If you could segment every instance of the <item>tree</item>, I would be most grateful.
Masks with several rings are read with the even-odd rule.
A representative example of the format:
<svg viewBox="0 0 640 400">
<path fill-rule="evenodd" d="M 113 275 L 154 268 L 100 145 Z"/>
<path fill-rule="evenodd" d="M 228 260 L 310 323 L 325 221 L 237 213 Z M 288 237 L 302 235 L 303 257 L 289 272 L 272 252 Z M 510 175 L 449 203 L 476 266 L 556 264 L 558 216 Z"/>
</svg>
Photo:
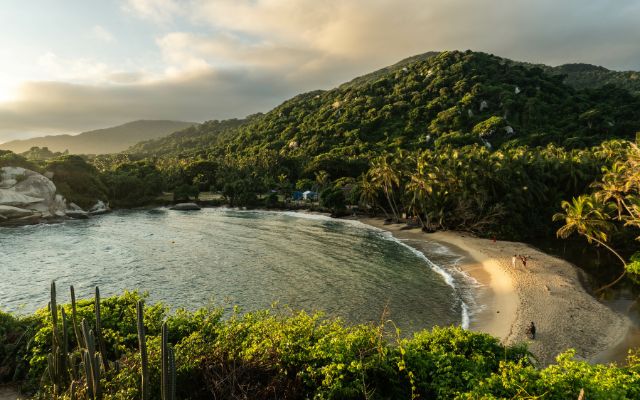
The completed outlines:
<svg viewBox="0 0 640 400">
<path fill-rule="evenodd" d="M 374 215 L 377 205 L 378 191 L 376 187 L 368 178 L 366 174 L 363 174 L 359 183 L 358 182 L 359 198 L 359 202 L 365 209 L 370 208 Z M 386 213 L 386 210 L 382 210 Z"/>
<path fill-rule="evenodd" d="M 340 188 L 331 187 L 324 190 L 320 195 L 321 204 L 325 207 L 330 208 L 333 216 L 338 216 L 344 213 L 346 209 L 346 201 L 343 190 Z"/>
<path fill-rule="evenodd" d="M 372 167 L 369 171 L 372 183 L 383 190 L 384 193 L 392 213 L 393 222 L 399 222 L 399 213 L 394 196 L 394 188 L 400 185 L 400 178 L 398 174 L 388 162 L 386 156 L 382 156 L 372 161 Z"/>
<path fill-rule="evenodd" d="M 558 213 L 553 216 L 553 221 L 564 221 L 564 225 L 557 231 L 557 236 L 564 239 L 575 233 L 585 237 L 590 244 L 594 242 L 604 247 L 617 257 L 623 265 L 624 270 L 621 275 L 612 282 L 600 288 L 596 291 L 601 291 L 614 285 L 620 281 L 627 273 L 627 264 L 625 260 L 622 256 L 606 243 L 608 238 L 607 232 L 612 226 L 604 209 L 604 204 L 600 203 L 593 196 L 581 195 L 576 198 L 573 198 L 571 204 L 567 201 L 563 201 L 561 205 L 565 213 Z"/>
</svg>

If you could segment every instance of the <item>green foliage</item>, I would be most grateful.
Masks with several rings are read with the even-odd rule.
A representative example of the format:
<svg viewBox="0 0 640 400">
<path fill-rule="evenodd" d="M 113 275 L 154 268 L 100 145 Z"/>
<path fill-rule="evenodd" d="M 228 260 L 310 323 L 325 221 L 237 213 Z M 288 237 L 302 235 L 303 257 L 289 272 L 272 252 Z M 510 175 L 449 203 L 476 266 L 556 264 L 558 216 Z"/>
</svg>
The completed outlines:
<svg viewBox="0 0 640 400">
<path fill-rule="evenodd" d="M 630 239 L 640 240 L 638 233 L 640 226 L 640 149 L 636 144 L 627 142 L 617 153 L 612 156 L 612 165 L 603 167 L 603 174 L 602 178 L 590 186 L 594 189 L 592 194 L 583 194 L 573 198 L 571 202 L 564 200 L 561 205 L 565 212 L 554 215 L 554 220 L 564 221 L 564 225 L 557 231 L 558 237 L 566 238 L 575 232 L 585 237 L 590 244 L 596 244 L 605 248 L 619 260 L 623 267 L 623 273 L 611 283 L 598 290 L 599 291 L 614 285 L 629 273 L 634 281 L 640 280 L 640 260 L 635 244 L 632 248 L 630 263 L 615 249 L 616 245 L 611 243 L 611 233 L 618 229 L 622 231 L 622 240 L 618 240 L 618 244 Z"/>
<path fill-rule="evenodd" d="M 564 75 L 564 82 L 571 86 L 579 89 L 598 88 L 609 85 L 628 90 L 630 93 L 640 94 L 640 73 L 636 71 L 612 71 L 602 67 L 586 64 L 567 64 L 556 67 L 542 67 L 552 74 Z"/>
<path fill-rule="evenodd" d="M 183 184 L 175 188 L 173 194 L 173 201 L 188 201 L 192 198 L 197 200 L 199 193 L 198 187 L 194 185 Z"/>
<path fill-rule="evenodd" d="M 489 54 L 453 51 L 416 56 L 328 91 L 314 91 L 294 97 L 265 114 L 254 115 L 245 120 L 214 121 L 176 133 L 164 140 L 142 144 L 129 152 L 132 158 L 159 156 L 154 162 L 163 175 L 168 190 L 196 184 L 202 189 L 223 191 L 228 202 L 235 206 L 254 205 L 256 195 L 277 189 L 286 199 L 295 183 L 296 189 L 322 191 L 341 178 L 368 179 L 371 185 L 366 194 L 369 210 L 381 210 L 396 220 L 403 213 L 416 214 L 425 220 L 428 229 L 452 228 L 472 231 L 482 235 L 523 239 L 550 235 L 554 228 L 550 220 L 561 200 L 578 195 L 601 174 L 601 167 L 611 165 L 611 150 L 623 139 L 632 139 L 640 127 L 640 99 L 618 87 L 595 85 L 579 90 L 562 82 L 566 78 L 539 66 L 515 63 Z M 377 180 L 376 166 L 370 162 L 385 159 L 384 175 L 397 175 L 397 181 Z M 435 176 L 428 196 L 417 189 L 430 174 Z M 415 169 L 419 162 L 431 167 L 420 176 Z M 361 203 L 358 187 L 357 197 L 346 199 L 352 203 Z"/>
<path fill-rule="evenodd" d="M 249 179 L 238 179 L 226 183 L 223 188 L 222 193 L 231 207 L 251 207 L 257 204 L 256 188 Z"/>
<path fill-rule="evenodd" d="M 276 193 L 270 193 L 269 195 L 265 197 L 264 206 L 268 208 L 275 208 L 279 206 L 279 201 L 278 194 Z"/>
<path fill-rule="evenodd" d="M 346 201 L 343 189 L 340 187 L 329 187 L 321 192 L 320 197 L 320 202 L 323 207 L 329 208 L 334 216 L 338 216 L 346 212 Z"/>
<path fill-rule="evenodd" d="M 86 162 L 82 157 L 73 155 L 68 155 L 50 160 L 46 163 L 46 170 L 53 173 L 53 181 L 56 186 L 58 192 L 64 196 L 69 201 L 75 203 L 81 207 L 87 209 L 94 205 L 97 200 L 108 201 L 107 189 L 94 166 Z"/>
<path fill-rule="evenodd" d="M 111 169 L 103 173 L 103 179 L 109 191 L 109 198 L 113 206 L 120 207 L 127 207 L 143 205 L 154 199 L 162 193 L 164 185 L 163 177 L 157 168 L 153 163 L 145 161 L 118 164 Z"/>
<path fill-rule="evenodd" d="M 583 361 L 575 360 L 575 351 L 568 351 L 557 357 L 557 363 L 542 370 L 517 362 L 501 362 L 499 372 L 480 383 L 468 393 L 459 397 L 463 399 L 520 399 L 541 398 L 553 400 L 563 400 L 568 398 L 577 399 L 581 391 L 584 390 L 584 398 L 598 400 L 633 399 L 640 397 L 640 364 L 631 357 L 628 367 L 616 367 L 612 365 L 593 364 Z"/>
<path fill-rule="evenodd" d="M 189 127 L 171 134 L 162 138 L 141 142 L 125 151 L 124 153 L 156 157 L 185 152 L 192 152 L 196 149 L 206 147 L 216 142 L 227 132 L 244 124 L 246 120 L 231 119 L 222 121 L 215 120 L 206 122 L 202 124 Z"/>
<path fill-rule="evenodd" d="M 36 171 L 40 170 L 37 165 L 29 161 L 24 157 L 16 154 L 10 151 L 4 150 L 0 150 L 0 168 L 5 167 L 20 167 L 31 170 Z"/>
<path fill-rule="evenodd" d="M 27 151 L 20 154 L 29 160 L 40 161 L 47 160 L 64 156 L 69 154 L 69 151 L 61 152 L 53 152 L 47 147 L 32 147 Z"/>
<path fill-rule="evenodd" d="M 324 318 L 321 314 L 269 310 L 240 314 L 235 312 L 224 319 L 220 309 L 178 310 L 172 314 L 161 304 L 142 307 L 142 295 L 126 292 L 121 296 L 101 299 L 101 321 L 107 356 L 94 359 L 116 360 L 119 368 L 101 369 L 99 383 L 103 399 L 141 398 L 142 360 L 140 354 L 139 327 L 143 324 L 148 357 L 148 399 L 161 399 L 162 363 L 162 325 L 166 322 L 164 355 L 174 352 L 174 359 L 167 358 L 167 367 L 173 360 L 175 367 L 175 398 L 204 399 L 213 397 L 276 398 L 357 399 L 418 398 L 503 399 L 539 397 L 553 399 L 576 398 L 581 388 L 589 399 L 632 399 L 640 396 L 640 364 L 637 356 L 631 355 L 628 366 L 594 365 L 574 359 L 572 351 L 562 355 L 555 364 L 540 370 L 531 364 L 528 352 L 523 346 L 505 347 L 494 337 L 457 328 L 439 328 L 418 332 L 411 338 L 398 339 L 382 326 L 364 325 L 347 326 L 338 320 Z M 47 366 L 47 356 L 51 352 L 52 314 L 44 309 L 22 320 L 0 313 L 0 334 L 25 332 L 28 325 L 33 327 L 11 353 L 12 357 L 2 359 L 1 370 L 15 370 L 19 354 L 29 361 L 28 383 L 36 392 L 36 399 L 52 399 L 54 389 L 49 380 L 42 378 Z M 87 389 L 81 376 L 70 384 L 58 386 L 60 399 L 83 398 Z M 89 299 L 77 301 L 77 317 L 84 320 L 85 331 L 91 331 L 96 302 Z M 68 327 L 71 349 L 77 348 L 72 326 Z M 71 304 L 59 306 L 69 312 Z M 10 347 L 0 345 L 0 352 Z"/>
<path fill-rule="evenodd" d="M 37 325 L 37 321 L 33 316 L 25 317 L 17 317 L 7 313 L 0 311 L 0 383 L 4 383 L 12 381 L 18 381 L 27 374 L 28 364 L 24 361 L 27 357 L 27 349 L 28 343 L 33 334 L 33 330 Z"/>
</svg>

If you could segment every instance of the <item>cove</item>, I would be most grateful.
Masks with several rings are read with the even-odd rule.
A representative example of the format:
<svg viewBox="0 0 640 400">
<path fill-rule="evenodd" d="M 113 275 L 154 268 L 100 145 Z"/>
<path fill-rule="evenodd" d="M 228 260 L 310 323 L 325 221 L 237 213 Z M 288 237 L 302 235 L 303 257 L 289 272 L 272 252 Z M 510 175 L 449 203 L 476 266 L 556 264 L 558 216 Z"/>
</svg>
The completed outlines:
<svg viewBox="0 0 640 400">
<path fill-rule="evenodd" d="M 208 305 L 222 306 L 229 309 L 236 305 L 246 311 L 267 308 L 275 303 L 296 310 L 321 311 L 353 323 L 379 322 L 386 308 L 389 318 L 406 333 L 438 325 L 442 326 L 468 324 L 467 306 L 470 289 L 463 278 L 455 273 L 456 256 L 435 245 L 432 250 L 422 254 L 384 232 L 355 221 L 334 220 L 327 217 L 304 214 L 208 208 L 198 212 L 188 213 L 163 209 L 121 211 L 87 220 L 67 222 L 55 225 L 42 225 L 0 229 L 0 310 L 27 314 L 47 305 L 50 280 L 56 279 L 60 295 L 59 301 L 69 301 L 66 287 L 73 284 L 79 297 L 90 297 L 94 286 L 99 285 L 104 296 L 118 294 L 125 290 L 149 291 L 151 301 L 162 301 L 174 308 L 181 307 L 192 309 Z"/>
</svg>

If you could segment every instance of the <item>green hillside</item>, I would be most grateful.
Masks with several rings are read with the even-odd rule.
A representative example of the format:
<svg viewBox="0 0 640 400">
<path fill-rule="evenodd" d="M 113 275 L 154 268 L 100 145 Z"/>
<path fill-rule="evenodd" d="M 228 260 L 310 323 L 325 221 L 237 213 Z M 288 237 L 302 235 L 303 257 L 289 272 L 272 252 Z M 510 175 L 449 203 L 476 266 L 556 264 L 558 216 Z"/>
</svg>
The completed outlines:
<svg viewBox="0 0 640 400">
<path fill-rule="evenodd" d="M 90 131 L 75 135 L 61 135 L 40 137 L 23 140 L 16 140 L 0 144 L 0 149 L 9 150 L 18 153 L 26 152 L 35 147 L 46 148 L 54 152 L 66 152 L 76 154 L 105 154 L 119 152 L 141 141 L 158 138 L 195 125 L 191 122 L 160 120 L 139 120 L 114 127 Z"/>
<path fill-rule="evenodd" d="M 503 59 L 486 54 L 451 52 L 396 68 L 378 76 L 332 90 L 307 93 L 291 99 L 240 130 L 231 143 L 235 150 L 252 152 L 259 148 L 268 148 L 294 156 L 313 157 L 327 152 L 354 157 L 398 147 L 407 149 L 438 148 L 450 143 L 456 146 L 477 143 L 498 147 L 512 145 L 544 145 L 552 143 L 570 147 L 584 147 L 597 144 L 607 139 L 624 137 L 631 138 L 640 127 L 640 100 L 619 89 L 611 88 L 578 91 L 562 83 L 559 77 L 547 75 L 541 70 L 508 65 Z"/>
<path fill-rule="evenodd" d="M 580 63 L 574 63 L 572 64 L 567 64 L 556 67 L 547 67 L 549 72 L 553 74 L 562 74 L 566 75 L 565 83 L 573 87 L 580 89 L 601 87 L 606 85 L 610 85 L 625 89 L 637 95 L 640 94 L 640 72 L 636 71 L 615 71 L 609 70 L 603 67 Z"/>
<path fill-rule="evenodd" d="M 602 169 L 626 154 L 629 143 L 640 129 L 640 98 L 621 88 L 609 85 L 597 88 L 577 89 L 565 83 L 565 76 L 551 74 L 536 66 L 522 64 L 488 54 L 467 51 L 419 55 L 325 91 L 314 91 L 296 96 L 268 112 L 242 120 L 214 121 L 156 140 L 136 145 L 124 154 L 98 158 L 94 162 L 112 184 L 111 193 L 133 193 L 129 184 L 118 190 L 114 183 L 131 181 L 131 176 L 157 174 L 163 177 L 164 190 L 186 193 L 197 191 L 220 191 L 230 205 L 260 205 L 259 196 L 275 190 L 287 199 L 295 189 L 323 191 L 322 204 L 338 215 L 349 204 L 396 219 L 403 214 L 418 216 L 425 229 L 459 229 L 487 236 L 526 239 L 551 236 L 557 228 L 550 219 L 560 208 L 560 202 L 587 191 L 590 185 L 601 176 Z M 276 205 L 279 198 L 271 196 L 267 205 Z M 120 204 L 131 204 L 135 199 L 128 199 Z M 152 193 L 161 190 L 155 184 Z"/>
<path fill-rule="evenodd" d="M 206 122 L 202 124 L 194 125 L 166 136 L 145 141 L 136 144 L 125 151 L 126 153 L 149 156 L 165 156 L 184 152 L 188 152 L 198 148 L 209 147 L 218 143 L 223 138 L 225 134 L 231 134 L 235 128 L 239 127 L 253 118 L 251 116 L 246 119 L 233 119 L 221 121 L 215 120 Z"/>
<path fill-rule="evenodd" d="M 356 79 L 333 90 L 311 92 L 294 97 L 267 113 L 253 118 L 221 141 L 218 134 L 222 128 L 233 127 L 234 122 L 213 123 L 174 135 L 174 138 L 191 137 L 195 131 L 200 139 L 158 143 L 163 149 L 157 153 L 167 155 L 193 151 L 218 153 L 228 147 L 241 153 L 253 153 L 264 148 L 306 162 L 318 156 L 330 154 L 337 157 L 363 158 L 397 147 L 408 149 L 438 148 L 450 144 L 457 147 L 470 144 L 478 144 L 497 148 L 524 144 L 536 146 L 552 143 L 572 148 L 584 148 L 612 138 L 632 138 L 640 126 L 640 100 L 622 89 L 609 86 L 601 88 L 578 90 L 563 82 L 564 77 L 547 73 L 541 68 L 514 64 L 508 60 L 482 53 L 464 52 L 445 52 L 436 56 L 430 53 L 408 59 L 393 66 Z M 132 148 L 129 152 L 151 154 L 154 142 Z"/>
</svg>

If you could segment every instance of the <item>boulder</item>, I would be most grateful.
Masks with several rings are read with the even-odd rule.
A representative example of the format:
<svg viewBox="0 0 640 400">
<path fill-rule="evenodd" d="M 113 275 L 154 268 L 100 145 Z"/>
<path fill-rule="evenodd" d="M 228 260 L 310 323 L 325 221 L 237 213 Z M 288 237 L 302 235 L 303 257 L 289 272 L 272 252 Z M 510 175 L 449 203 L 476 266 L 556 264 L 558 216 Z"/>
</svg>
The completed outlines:
<svg viewBox="0 0 640 400">
<path fill-rule="evenodd" d="M 67 217 L 74 219 L 87 219 L 89 218 L 89 214 L 85 211 L 81 210 L 67 210 L 65 214 L 66 214 Z"/>
<path fill-rule="evenodd" d="M 107 204 L 100 200 L 98 200 L 94 206 L 89 210 L 89 214 L 94 215 L 98 215 L 110 212 L 111 210 Z"/>
<path fill-rule="evenodd" d="M 190 211 L 201 210 L 201 207 L 194 203 L 179 203 L 169 208 L 172 210 L 186 211 Z"/>
<path fill-rule="evenodd" d="M 4 205 L 0 205 L 0 215 L 6 219 L 12 219 L 17 218 L 28 217 L 34 215 L 33 211 L 25 209 L 12 206 Z"/>
<path fill-rule="evenodd" d="M 25 179 L 17 183 L 12 189 L 17 192 L 25 195 L 43 199 L 44 202 L 49 203 L 54 199 L 56 192 L 56 186 L 52 181 L 44 176 L 34 172 L 26 170 L 28 172 Z"/>
<path fill-rule="evenodd" d="M 70 204 L 69 202 L 68 209 L 70 211 L 84 211 L 83 209 L 76 204 L 72 202 Z"/>
<path fill-rule="evenodd" d="M 0 205 L 23 207 L 28 206 L 32 204 L 41 202 L 45 199 L 34 197 L 20 193 L 10 189 L 6 189 L 0 188 Z"/>
<path fill-rule="evenodd" d="M 4 167 L 0 169 L 0 204 L 17 206 L 40 212 L 45 217 L 49 217 L 58 213 L 66 209 L 66 203 L 62 197 L 56 194 L 56 186 L 50 179 L 36 172 L 20 167 Z"/>
</svg>

